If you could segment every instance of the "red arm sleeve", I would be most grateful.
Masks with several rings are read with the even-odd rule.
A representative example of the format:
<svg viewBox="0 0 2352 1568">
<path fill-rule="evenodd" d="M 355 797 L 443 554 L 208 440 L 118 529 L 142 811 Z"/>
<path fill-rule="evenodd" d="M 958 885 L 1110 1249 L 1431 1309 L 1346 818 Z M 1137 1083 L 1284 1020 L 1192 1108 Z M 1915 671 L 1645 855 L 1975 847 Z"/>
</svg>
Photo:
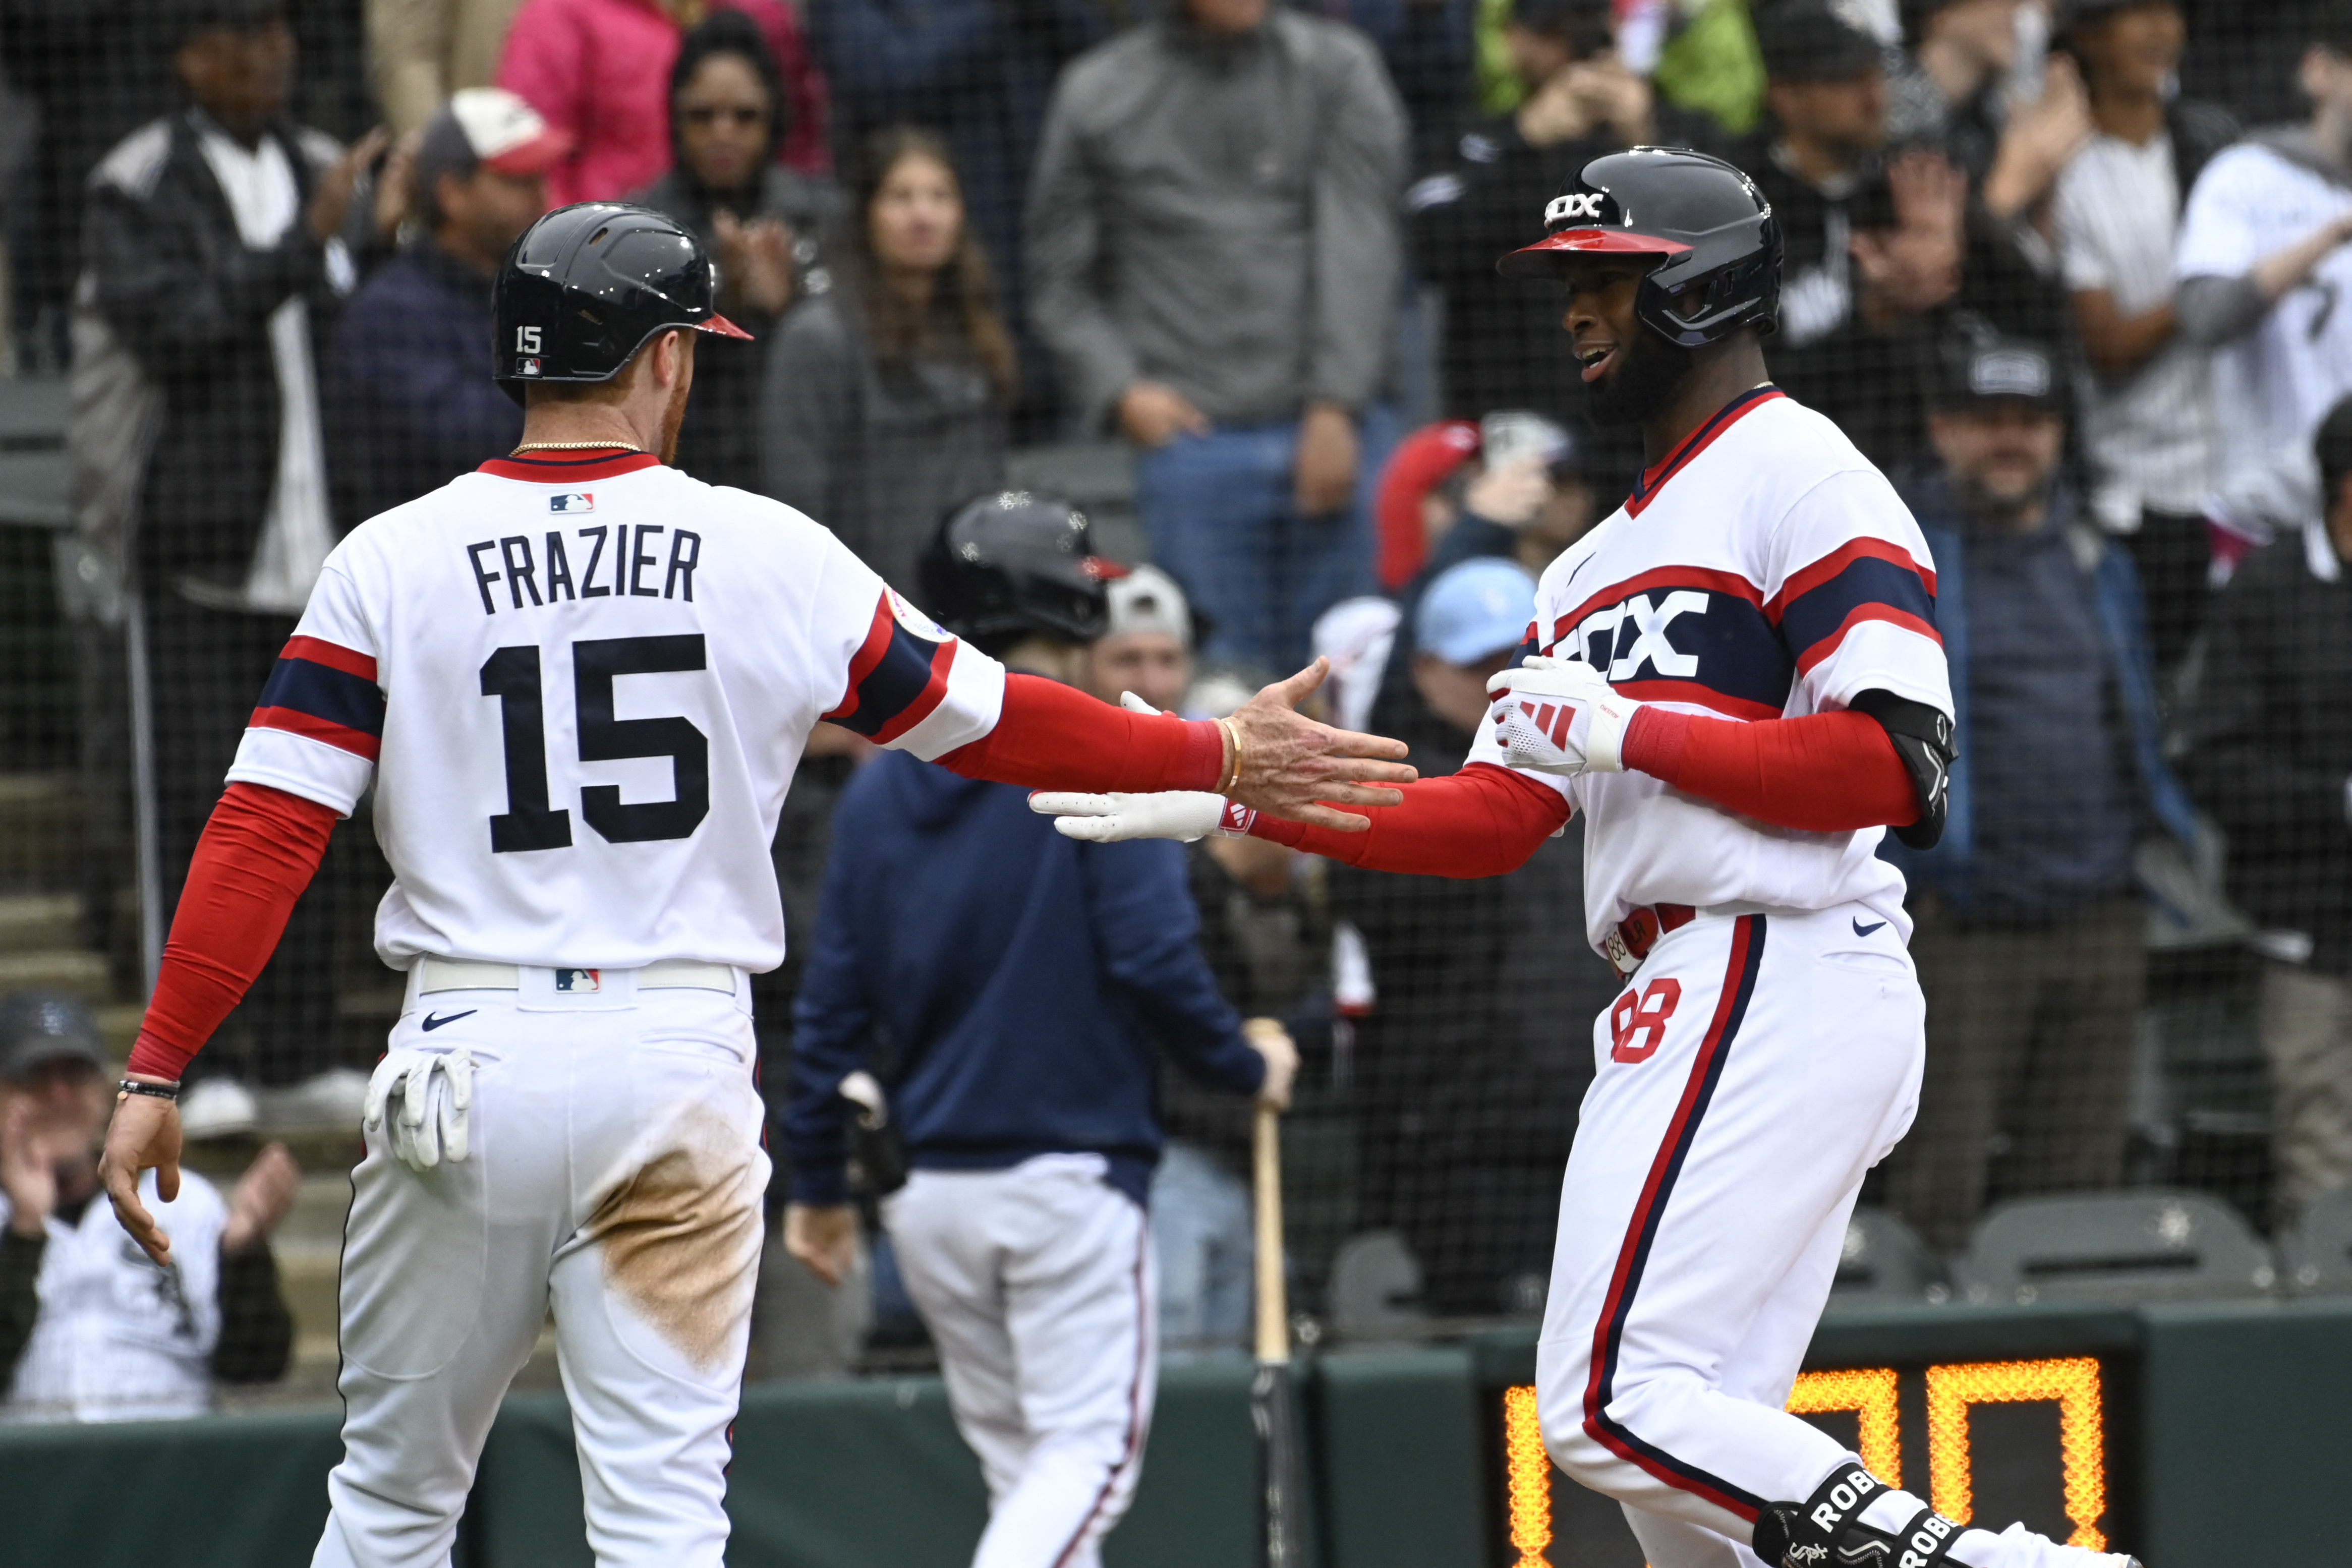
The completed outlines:
<svg viewBox="0 0 2352 1568">
<path fill-rule="evenodd" d="M 1786 828 L 1814 831 L 1843 831 L 1875 826 L 1908 825 L 1920 815 L 1917 795 L 1894 744 L 1876 719 L 1853 710 L 1748 723 L 1728 722 L 1646 706 L 1634 713 L 1621 751 L 1625 766 L 1741 814 Z"/>
<path fill-rule="evenodd" d="M 243 997 L 278 944 L 291 911 L 322 860 L 338 813 L 332 808 L 265 786 L 233 782 L 213 811 L 195 849 L 166 943 L 157 983 L 128 1064 L 131 1071 L 173 1080 Z"/>
<path fill-rule="evenodd" d="M 1454 775 L 1419 780 L 1402 788 L 1403 800 L 1397 806 L 1358 809 L 1372 824 L 1365 832 L 1349 833 L 1257 815 L 1250 833 L 1363 868 L 1469 879 L 1506 873 L 1522 864 L 1543 840 L 1567 823 L 1570 805 L 1558 791 L 1510 770 L 1484 763 L 1471 763 Z"/>
<path fill-rule="evenodd" d="M 939 757 L 940 764 L 965 777 L 1055 790 L 1140 792 L 1213 789 L 1223 776 L 1224 736 L 1215 722 L 1138 714 L 1101 702 L 1048 678 L 1008 673 L 1003 706 L 996 726 L 987 736 Z"/>
</svg>

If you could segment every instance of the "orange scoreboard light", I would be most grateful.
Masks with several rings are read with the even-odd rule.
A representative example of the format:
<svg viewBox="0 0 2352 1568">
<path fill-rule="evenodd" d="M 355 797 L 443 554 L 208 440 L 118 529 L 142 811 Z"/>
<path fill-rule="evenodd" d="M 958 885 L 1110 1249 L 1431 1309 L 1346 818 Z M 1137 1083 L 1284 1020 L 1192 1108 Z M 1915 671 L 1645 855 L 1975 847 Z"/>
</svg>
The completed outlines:
<svg viewBox="0 0 2352 1568">
<path fill-rule="evenodd" d="M 1817 1370 L 1801 1374 L 1786 1405 L 1790 1413 L 1817 1420 L 1853 1448 L 1874 1475 L 1921 1495 L 1947 1517 L 2000 1530 L 2022 1512 L 2030 1525 L 2075 1546 L 2105 1551 L 2110 1532 L 2106 1380 L 2100 1358 L 2074 1357 Z M 1498 1560 L 1511 1568 L 1573 1568 L 1617 1561 L 1631 1548 L 1629 1536 L 1599 1546 L 1569 1540 L 1555 1493 L 1574 1485 L 1557 1474 L 1543 1447 L 1533 1386 L 1504 1388 L 1500 1402 L 1501 1511 L 1506 1549 Z M 2007 1507 L 2003 1517 L 1976 1520 L 1979 1498 Z M 2000 1411 L 2001 1430 L 1988 1433 L 1987 1411 Z M 1915 1464 L 1924 1438 L 1924 1475 Z M 1577 1516 L 1590 1521 L 1595 1511 L 1582 1507 Z"/>
</svg>

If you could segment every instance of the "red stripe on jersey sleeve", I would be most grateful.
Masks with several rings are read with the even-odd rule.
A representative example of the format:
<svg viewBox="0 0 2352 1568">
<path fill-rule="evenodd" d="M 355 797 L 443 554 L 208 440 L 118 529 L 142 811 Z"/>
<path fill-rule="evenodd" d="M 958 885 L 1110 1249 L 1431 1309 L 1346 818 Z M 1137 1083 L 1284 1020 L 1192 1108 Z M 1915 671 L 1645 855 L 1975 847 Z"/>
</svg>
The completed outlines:
<svg viewBox="0 0 2352 1568">
<path fill-rule="evenodd" d="M 286 659 L 302 659 L 372 682 L 376 682 L 378 666 L 375 657 L 325 640 L 298 634 L 289 638 L 279 656 Z"/>
<path fill-rule="evenodd" d="M 1937 575 L 1899 545 L 1878 538 L 1855 539 L 1789 577 L 1780 592 L 1763 605 L 1768 617 L 1777 625 L 1790 604 L 1801 596 L 1835 578 L 1855 560 L 1869 559 L 1884 560 L 1918 575 L 1931 598 L 1937 592 Z"/>
<path fill-rule="evenodd" d="M 887 745 L 910 731 L 939 706 L 948 691 L 950 672 L 956 655 L 956 643 L 951 640 L 937 645 L 929 664 L 929 676 L 924 687 L 898 714 L 886 722 L 869 737 L 877 744 Z"/>
<path fill-rule="evenodd" d="M 1870 621 L 1891 624 L 1922 636 L 1941 647 L 1942 642 L 1937 629 L 1916 616 L 1886 605 L 1867 603 L 1856 607 L 1832 635 L 1816 643 L 1799 658 L 1796 665 L 1801 675 L 1808 674 L 1837 651 L 1853 629 Z"/>
<path fill-rule="evenodd" d="M 380 737 L 291 708 L 269 706 L 255 709 L 248 719 L 248 727 L 271 729 L 305 737 L 374 762 L 380 755 Z"/>
<path fill-rule="evenodd" d="M 859 705 L 861 685 L 879 664 L 892 643 L 895 624 L 887 594 L 878 602 L 866 635 L 851 662 L 846 686 L 840 704 L 821 716 L 825 720 L 838 722 L 855 715 Z"/>
</svg>

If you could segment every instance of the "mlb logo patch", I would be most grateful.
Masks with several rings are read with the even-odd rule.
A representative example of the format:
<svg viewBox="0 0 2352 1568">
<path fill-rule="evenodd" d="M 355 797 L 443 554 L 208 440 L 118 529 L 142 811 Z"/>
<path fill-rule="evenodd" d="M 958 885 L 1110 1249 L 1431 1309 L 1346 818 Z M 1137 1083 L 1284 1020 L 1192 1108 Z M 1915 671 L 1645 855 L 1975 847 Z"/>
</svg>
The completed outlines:
<svg viewBox="0 0 2352 1568">
<path fill-rule="evenodd" d="M 520 377 L 534 378 L 542 375 L 541 360 L 537 357 L 522 357 L 518 360 L 517 375 Z"/>
<path fill-rule="evenodd" d="M 558 968 L 555 972 L 556 990 L 560 993 L 593 993 L 601 991 L 601 971 L 596 969 Z"/>
<path fill-rule="evenodd" d="M 551 496 L 549 499 L 550 513 L 573 514 L 592 512 L 595 509 L 593 493 L 572 493 Z"/>
</svg>

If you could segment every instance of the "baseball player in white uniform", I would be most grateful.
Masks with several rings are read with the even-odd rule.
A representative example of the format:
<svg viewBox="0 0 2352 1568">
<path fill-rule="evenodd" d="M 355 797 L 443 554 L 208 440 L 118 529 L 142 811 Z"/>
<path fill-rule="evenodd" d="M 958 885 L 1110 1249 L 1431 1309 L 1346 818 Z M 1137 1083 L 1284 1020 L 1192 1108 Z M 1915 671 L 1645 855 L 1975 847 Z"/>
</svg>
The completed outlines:
<svg viewBox="0 0 2352 1568">
<path fill-rule="evenodd" d="M 693 331 L 736 332 L 714 309 L 715 274 L 698 241 L 666 216 L 614 204 L 581 204 L 546 215 L 517 244 L 498 280 L 499 377 L 529 398 L 517 453 L 364 524 L 335 550 L 258 703 L 190 875 L 104 1154 L 104 1179 L 125 1228 L 161 1262 L 173 1248 L 139 1194 L 144 1167 L 165 1200 L 177 1191 L 179 1071 L 258 970 L 338 819 L 373 785 L 376 828 L 396 876 L 378 912 L 378 953 L 407 974 L 407 1002 L 371 1084 L 341 1284 L 346 1456 L 329 1479 L 331 1507 L 317 1564 L 446 1564 L 481 1445 L 501 1397 L 551 1310 L 581 1458 L 590 1542 L 601 1564 L 718 1564 L 727 1534 L 722 1476 L 741 1374 L 766 1177 L 745 973 L 778 964 L 785 939 L 768 846 L 801 747 L 821 717 L 971 776 L 1027 784 L 1107 774 L 1213 786 L 1236 774 L 1259 804 L 1336 821 L 1313 801 L 1395 793 L 1328 779 L 1399 780 L 1398 747 L 1322 728 L 1283 706 L 1314 683 L 1311 670 L 1222 726 L 1131 714 L 1004 667 L 933 626 L 823 528 L 779 503 L 699 483 L 667 466 L 691 379 Z"/>
<path fill-rule="evenodd" d="M 1538 1361 L 1538 1407 L 1550 1454 L 1576 1479 L 1621 1500 L 1652 1567 L 2048 1568 L 2126 1562 L 2011 1528 L 2000 1535 L 1940 1517 L 1783 1407 L 1828 1292 L 1862 1177 L 1909 1126 L 1922 1071 L 1924 1006 L 1908 957 L 1901 877 L 1874 853 L 1885 827 L 1924 844 L 1940 832 L 1951 711 L 1927 546 L 1895 491 L 1833 425 L 1769 386 L 1760 343 L 1777 304 L 1780 242 L 1767 203 L 1739 170 L 1696 152 L 1641 148 L 1592 161 L 1549 207 L 1545 239 L 1504 259 L 1503 271 L 1566 284 L 1566 318 L 1597 418 L 1642 425 L 1651 462 L 1629 501 L 1545 571 L 1523 654 L 1490 682 L 1493 718 L 1460 774 L 1415 784 L 1360 836 L 1274 823 L 1212 797 L 1039 798 L 1075 837 L 1247 831 L 1375 868 L 1475 876 L 1510 869 L 1577 812 L 1586 817 L 1588 938 L 1626 975 L 1626 987 L 1593 1028 L 1597 1069 L 1570 1159 Z"/>
</svg>

